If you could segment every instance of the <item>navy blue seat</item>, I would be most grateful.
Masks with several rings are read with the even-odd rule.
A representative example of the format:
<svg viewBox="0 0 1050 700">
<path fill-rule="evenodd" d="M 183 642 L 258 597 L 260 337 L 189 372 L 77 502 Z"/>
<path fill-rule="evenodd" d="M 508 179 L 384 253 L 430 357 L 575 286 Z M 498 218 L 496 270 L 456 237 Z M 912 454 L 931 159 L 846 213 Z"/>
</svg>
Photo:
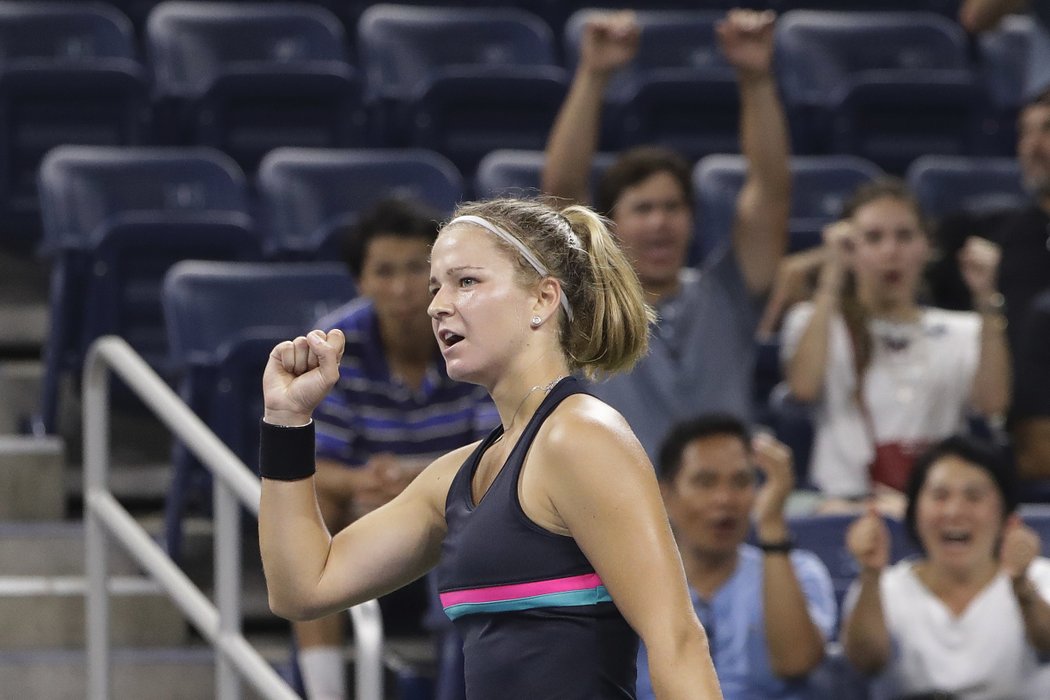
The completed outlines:
<svg viewBox="0 0 1050 700">
<path fill-rule="evenodd" d="M 41 227 L 36 188 L 36 171 L 47 149 L 62 144 L 130 145 L 146 141 L 149 116 L 148 82 L 144 68 L 137 58 L 132 27 L 128 19 L 113 7 L 99 3 L 64 2 L 0 2 L 0 246 L 27 253 L 40 241 Z"/>
<path fill-rule="evenodd" d="M 709 10 L 644 10 L 635 13 L 641 34 L 638 53 L 634 61 L 613 78 L 606 93 L 603 123 L 603 148 L 615 149 L 645 144 L 660 144 L 674 149 L 691 161 L 712 153 L 738 153 L 739 96 L 734 70 L 721 54 L 715 32 L 716 23 L 724 17 L 724 12 Z M 585 25 L 592 10 L 580 10 L 570 17 L 565 28 L 566 54 L 570 63 L 577 59 Z"/>
<path fill-rule="evenodd" d="M 262 372 L 274 344 L 307 332 L 319 318 L 349 301 L 356 292 L 344 265 L 336 263 L 259 263 L 184 261 L 173 265 L 165 275 L 162 291 L 163 313 L 169 340 L 170 362 L 179 372 L 179 395 L 246 465 L 257 470 L 259 420 L 262 415 Z M 169 554 L 180 553 L 183 516 L 190 511 L 210 513 L 210 476 L 183 446 L 176 447 L 173 480 L 166 499 L 166 538 Z"/>
<path fill-rule="evenodd" d="M 421 202 L 442 213 L 450 214 L 463 195 L 462 178 L 453 164 L 438 153 L 421 149 L 354 149 L 346 150 L 283 148 L 269 153 L 260 165 L 257 185 L 265 213 L 268 257 L 279 259 L 337 259 L 340 255 L 340 234 L 347 228 L 355 225 L 360 214 L 380 200 L 389 197 L 401 197 Z"/>
<path fill-rule="evenodd" d="M 363 108 L 359 72 L 348 62 L 345 31 L 334 15 L 322 7 L 304 3 L 162 2 L 149 15 L 145 34 L 155 78 L 156 107 L 162 137 L 178 144 L 211 145 L 231 155 L 246 172 L 252 172 L 266 152 L 280 146 L 336 147 L 358 145 L 366 140 L 367 119 Z"/>
<path fill-rule="evenodd" d="M 966 38 L 957 23 L 941 15 L 925 12 L 828 12 L 793 10 L 780 17 L 776 31 L 780 82 L 791 125 L 796 152 L 850 153 L 866 157 L 890 172 L 902 174 L 912 159 L 923 154 L 973 155 L 981 153 L 983 121 L 987 113 L 987 93 L 970 61 Z"/>
<path fill-rule="evenodd" d="M 964 211 L 978 214 L 1023 207 L 1031 199 L 1023 187 L 1020 166 L 1015 158 L 997 157 L 922 156 L 912 163 L 906 174 L 907 183 L 922 204 L 924 215 L 936 219 L 950 213 Z"/>
<path fill-rule="evenodd" d="M 847 155 L 797 156 L 791 158 L 790 165 L 793 179 L 792 202 L 789 223 L 789 247 L 792 252 L 820 244 L 822 228 L 840 215 L 844 202 L 860 184 L 872 180 L 883 173 L 879 167 L 866 159 Z M 698 209 L 698 236 L 694 243 L 693 258 L 700 259 L 729 236 L 735 214 L 736 200 L 746 176 L 746 162 L 741 155 L 715 155 L 701 159 L 693 169 L 694 194 Z"/>
<path fill-rule="evenodd" d="M 541 195 L 541 179 L 544 166 L 544 151 L 500 149 L 487 154 L 479 163 L 474 182 L 474 195 L 479 198 L 504 197 L 533 197 Z M 592 164 L 590 180 L 593 198 L 594 188 L 601 174 L 617 158 L 615 153 L 596 153 Z"/>
<path fill-rule="evenodd" d="M 568 87 L 567 74 L 557 60 L 552 31 L 538 16 L 515 8 L 491 8 L 419 7 L 378 4 L 366 9 L 358 23 L 358 42 L 366 74 L 368 98 L 389 128 L 386 134 L 387 143 L 430 148 L 448 156 L 469 179 L 483 155 L 498 148 L 541 149 Z"/>
<path fill-rule="evenodd" d="M 851 523 L 860 516 L 856 514 L 828 514 L 826 515 L 794 516 L 789 518 L 788 524 L 798 548 L 811 551 L 819 557 L 829 571 L 840 609 L 848 588 L 859 573 L 856 562 L 846 545 L 846 533 Z M 884 518 L 891 534 L 891 548 L 890 563 L 918 554 L 918 548 L 906 533 L 903 522 L 890 518 Z"/>
<path fill-rule="evenodd" d="M 165 271 L 175 262 L 184 258 L 247 259 L 259 257 L 259 241 L 247 209 L 247 187 L 243 174 L 231 159 L 211 149 L 62 146 L 49 152 L 40 168 L 39 183 L 44 225 L 44 250 L 51 259 L 50 328 L 44 350 L 45 372 L 40 416 L 35 429 L 39 432 L 54 432 L 60 384 L 64 376 L 78 377 L 86 349 L 95 338 L 108 334 L 120 334 L 163 376 L 171 376 L 160 306 L 160 285 Z"/>
<path fill-rule="evenodd" d="M 979 70 L 989 95 L 992 111 L 992 118 L 988 120 L 986 130 L 992 141 L 991 146 L 995 154 L 1012 157 L 1015 153 L 1017 135 L 1016 122 L 1020 107 L 1024 100 L 1024 81 L 1032 37 L 1036 30 L 1034 17 L 1015 15 L 1004 18 L 997 28 L 981 33 L 977 40 L 978 44 L 977 60 Z"/>
</svg>

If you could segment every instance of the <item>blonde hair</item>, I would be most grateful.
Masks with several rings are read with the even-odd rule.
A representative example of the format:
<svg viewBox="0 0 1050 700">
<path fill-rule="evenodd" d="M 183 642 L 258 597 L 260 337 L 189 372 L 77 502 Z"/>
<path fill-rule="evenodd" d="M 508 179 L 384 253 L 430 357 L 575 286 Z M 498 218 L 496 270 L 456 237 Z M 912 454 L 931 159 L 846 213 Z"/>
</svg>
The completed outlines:
<svg viewBox="0 0 1050 700">
<path fill-rule="evenodd" d="M 587 207 L 575 205 L 559 210 L 541 200 L 495 199 L 486 201 L 463 203 L 452 216 L 477 216 L 501 228 L 522 243 L 547 269 L 550 277 L 557 279 L 573 313 L 571 322 L 565 313 L 559 314 L 560 341 L 572 370 L 581 370 L 589 377 L 629 370 L 647 352 L 650 324 L 656 317 L 645 301 L 642 287 L 633 268 L 614 238 L 605 219 Z M 540 280 L 539 272 L 511 245 L 494 236 L 493 241 L 515 259 L 518 276 L 523 284 L 533 284 Z"/>
</svg>

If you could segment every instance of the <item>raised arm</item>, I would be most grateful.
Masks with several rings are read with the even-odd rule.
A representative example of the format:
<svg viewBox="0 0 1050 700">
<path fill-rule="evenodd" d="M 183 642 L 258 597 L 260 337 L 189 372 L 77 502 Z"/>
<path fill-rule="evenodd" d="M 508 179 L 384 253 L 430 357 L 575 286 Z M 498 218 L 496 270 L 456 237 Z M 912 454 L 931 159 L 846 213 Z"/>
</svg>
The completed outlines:
<svg viewBox="0 0 1050 700">
<path fill-rule="evenodd" d="M 825 639 L 809 614 L 809 606 L 786 548 L 782 551 L 765 553 L 763 560 L 763 599 L 765 618 L 766 641 L 771 668 L 778 676 L 789 678 L 803 676 L 815 668 L 823 659 Z M 756 533 L 760 544 L 775 545 L 790 542 L 790 534 L 784 515 L 784 505 L 794 486 L 791 450 L 768 435 L 760 434 L 753 440 L 753 455 L 756 466 L 765 475 L 765 481 L 757 496 L 754 515 Z"/>
<path fill-rule="evenodd" d="M 847 533 L 847 547 L 860 566 L 859 591 L 855 604 L 844 620 L 841 637 L 845 655 L 856 668 L 867 674 L 877 674 L 890 659 L 892 645 L 882 606 L 880 583 L 882 571 L 889 562 L 890 540 L 888 529 L 873 504 L 869 504 L 867 512 L 851 525 Z"/>
<path fill-rule="evenodd" d="M 814 402 L 821 398 L 826 370 L 832 320 L 840 312 L 842 295 L 854 236 L 853 227 L 847 222 L 841 221 L 828 226 L 824 231 L 824 247 L 826 251 L 819 275 L 817 288 L 812 300 L 812 313 L 785 368 L 786 379 L 793 398 L 803 402 Z"/>
<path fill-rule="evenodd" d="M 654 695 L 662 700 L 711 700 L 722 698 L 706 638 L 691 603 L 680 558 L 661 499 L 653 468 L 624 420 L 610 408 L 590 397 L 575 399 L 569 400 L 587 405 L 585 410 L 551 428 L 550 439 L 533 445 L 536 463 L 544 465 L 543 476 L 548 485 L 544 490 L 554 514 L 591 562 L 622 614 L 647 646 Z"/>
<path fill-rule="evenodd" d="M 265 423 L 280 427 L 269 452 L 262 455 L 262 462 L 274 465 L 264 469 L 259 524 L 261 552 L 271 608 L 277 614 L 290 619 L 310 619 L 334 612 L 397 588 L 419 577 L 436 563 L 445 527 L 442 505 L 458 456 L 455 452 L 435 462 L 398 497 L 332 537 L 321 518 L 312 475 L 287 480 L 283 477 L 307 475 L 313 455 L 312 445 L 294 452 L 285 449 L 292 432 L 310 423 L 313 410 L 338 378 L 338 365 L 345 341 L 339 330 L 326 334 L 320 330 L 280 344 L 273 349 L 263 375 Z M 281 454 L 288 463 L 274 464 Z"/>
<path fill-rule="evenodd" d="M 723 53 L 736 70 L 740 95 L 740 143 L 748 168 L 747 179 L 738 197 L 732 237 L 734 250 L 749 290 L 757 295 L 766 293 L 773 282 L 777 267 L 787 248 L 787 231 L 791 202 L 791 178 L 789 166 L 789 140 L 785 117 L 772 68 L 774 13 L 770 11 L 731 10 L 717 29 Z"/>
<path fill-rule="evenodd" d="M 591 166 L 599 142 L 602 104 L 608 82 L 615 72 L 631 61 L 637 53 L 640 32 L 631 11 L 593 14 L 584 27 L 577 68 L 567 97 L 559 112 L 547 142 L 541 188 L 545 193 L 580 203 L 589 203 L 589 182 Z"/>
<path fill-rule="evenodd" d="M 997 289 L 997 279 L 1001 251 L 995 243 L 971 235 L 958 254 L 960 270 L 981 319 L 979 360 L 971 393 L 971 405 L 981 414 L 993 418 L 1002 416 L 1009 408 L 1011 389 L 1011 365 L 1006 332 L 1006 322 L 1002 306 L 1002 296 Z"/>
</svg>

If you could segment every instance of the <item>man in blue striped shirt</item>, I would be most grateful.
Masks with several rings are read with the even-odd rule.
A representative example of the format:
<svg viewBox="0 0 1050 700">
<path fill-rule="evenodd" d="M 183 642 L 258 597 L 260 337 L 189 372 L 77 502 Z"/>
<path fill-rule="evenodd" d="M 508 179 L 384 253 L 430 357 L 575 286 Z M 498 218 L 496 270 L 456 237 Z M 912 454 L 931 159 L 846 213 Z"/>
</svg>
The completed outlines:
<svg viewBox="0 0 1050 700">
<path fill-rule="evenodd" d="M 499 419 L 483 387 L 455 382 L 447 376 L 426 311 L 429 301 L 429 250 L 438 232 L 438 215 L 404 200 L 385 200 L 364 216 L 346 241 L 345 257 L 361 296 L 322 319 L 317 326 L 325 330 L 340 328 L 347 338 L 338 382 L 316 412 L 317 458 L 316 486 L 324 520 L 333 534 L 358 517 L 395 497 L 434 457 L 484 437 Z M 295 624 L 304 683 L 309 700 L 344 698 L 346 685 L 342 646 L 344 615 Z M 384 616 L 396 607 L 392 598 Z"/>
</svg>

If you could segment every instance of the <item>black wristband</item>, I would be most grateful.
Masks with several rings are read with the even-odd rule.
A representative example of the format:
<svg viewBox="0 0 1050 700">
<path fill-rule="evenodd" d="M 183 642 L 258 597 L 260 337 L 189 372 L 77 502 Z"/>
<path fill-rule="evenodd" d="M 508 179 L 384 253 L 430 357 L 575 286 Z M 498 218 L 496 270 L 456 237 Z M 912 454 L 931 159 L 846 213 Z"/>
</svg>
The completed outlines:
<svg viewBox="0 0 1050 700">
<path fill-rule="evenodd" d="M 793 539 L 789 538 L 782 541 L 776 542 L 758 542 L 757 547 L 765 554 L 786 554 L 791 552 L 794 547 L 794 543 Z"/>
<path fill-rule="evenodd" d="M 307 478 L 315 474 L 315 430 L 313 421 L 304 426 L 294 427 L 280 426 L 260 421 L 260 450 L 259 461 L 261 477 L 274 480 L 287 481 L 294 481 Z"/>
</svg>

